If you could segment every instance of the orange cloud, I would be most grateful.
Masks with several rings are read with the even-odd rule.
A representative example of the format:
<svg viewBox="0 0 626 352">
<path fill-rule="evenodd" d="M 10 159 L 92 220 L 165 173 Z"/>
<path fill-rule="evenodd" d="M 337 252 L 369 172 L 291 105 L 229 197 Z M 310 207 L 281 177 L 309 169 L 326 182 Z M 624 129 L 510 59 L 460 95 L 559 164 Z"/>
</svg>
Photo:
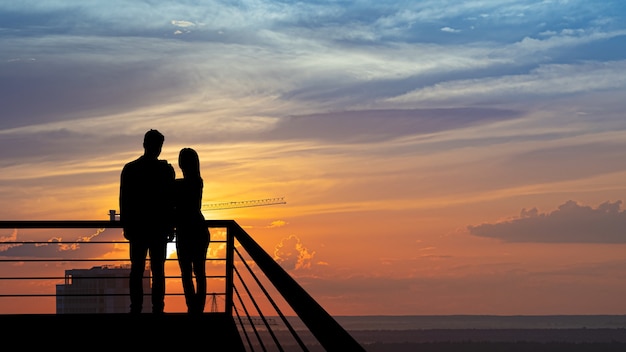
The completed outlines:
<svg viewBox="0 0 626 352">
<path fill-rule="evenodd" d="M 0 242 L 11 242 L 16 241 L 18 232 L 15 228 L 12 233 L 10 235 L 4 236 L 0 235 Z M 2 252 L 6 251 L 10 248 L 15 247 L 20 245 L 18 244 L 6 244 L 4 245 L 0 245 L 0 252 Z"/>
<path fill-rule="evenodd" d="M 105 228 L 99 228 L 101 229 L 97 229 L 95 233 L 91 235 L 87 236 L 81 236 L 76 240 L 79 242 L 88 242 L 92 239 L 100 234 L 106 230 Z"/>
<path fill-rule="evenodd" d="M 269 223 L 271 224 L 265 227 L 268 228 L 276 228 L 285 226 L 288 223 L 282 220 L 276 220 Z"/>
<path fill-rule="evenodd" d="M 311 262 L 315 255 L 314 251 L 310 251 L 305 247 L 297 236 L 292 235 L 287 238 L 283 238 L 276 246 L 274 252 L 274 259 L 287 270 L 292 270 L 307 269 L 311 267 Z"/>
</svg>

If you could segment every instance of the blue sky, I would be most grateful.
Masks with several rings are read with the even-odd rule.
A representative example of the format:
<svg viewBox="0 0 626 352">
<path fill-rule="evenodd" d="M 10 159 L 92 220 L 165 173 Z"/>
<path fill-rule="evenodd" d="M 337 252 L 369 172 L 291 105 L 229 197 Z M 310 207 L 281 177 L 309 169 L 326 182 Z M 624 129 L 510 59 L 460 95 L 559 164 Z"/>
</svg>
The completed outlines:
<svg viewBox="0 0 626 352">
<path fill-rule="evenodd" d="M 553 264 L 555 272 L 597 273 L 606 264 L 606 288 L 614 295 L 602 301 L 585 289 L 551 312 L 626 312 L 626 305 L 618 302 L 626 290 L 616 282 L 626 274 L 615 269 L 626 262 L 619 254 L 626 239 L 620 232 L 626 222 L 621 201 L 626 198 L 626 100 L 626 3 L 619 1 L 278 1 L 114 1 L 16 1 L 0 3 L 0 206 L 6 219 L 99 219 L 116 206 L 120 167 L 141 153 L 141 138 L 146 129 L 157 128 L 167 136 L 162 157 L 175 162 L 179 148 L 191 146 L 200 151 L 205 181 L 205 203 L 286 196 L 287 206 L 205 214 L 209 217 L 232 217 L 245 225 L 269 251 L 293 236 L 302 242 L 292 248 L 312 263 L 293 275 L 328 281 L 310 288 L 324 300 L 324 290 L 337 284 L 372 285 L 372 291 L 396 284 L 408 293 L 400 308 L 374 307 L 365 300 L 384 301 L 380 296 L 347 299 L 323 301 L 338 310 L 381 313 L 505 313 L 548 312 L 559 295 L 559 280 L 542 283 L 542 301 L 534 308 L 522 304 L 488 306 L 499 298 L 460 293 L 483 281 L 502 286 L 502 296 L 524 291 Z M 433 301 L 411 302 L 416 285 L 430 297 L 448 297 L 451 291 L 459 292 L 454 304 Z M 551 248 L 554 243 L 584 244 L 589 247 Z M 382 236 L 390 241 L 387 253 L 375 244 Z M 527 273 L 512 287 L 506 277 Z M 426 278 L 441 277 L 437 284 L 425 285 Z M 503 277 L 487 275 L 496 266 Z M 580 302 L 601 301 L 587 307 Z M 1 238 L 15 238 L 12 231 Z"/>
<path fill-rule="evenodd" d="M 265 105 L 258 106 L 269 119 L 312 112 L 390 108 L 419 108 L 423 106 L 488 105 L 496 91 L 499 103 L 531 101 L 592 90 L 613 89 L 623 84 L 621 77 L 610 73 L 621 68 L 624 51 L 623 4 L 619 2 L 549 1 L 477 1 L 335 2 L 273 2 L 269 1 L 207 2 L 112 1 L 80 4 L 64 1 L 20 1 L 1 5 L 2 41 L 3 104 L 9 117 L 2 120 L 4 128 L 71 120 L 128 110 L 166 101 L 173 102 L 193 98 L 209 100 L 242 95 L 255 100 L 270 99 L 301 110 L 273 112 Z M 27 97 L 38 104 L 18 103 Z"/>
<path fill-rule="evenodd" d="M 39 158 L 44 147 L 48 158 L 76 158 L 66 150 L 70 144 L 88 145 L 80 150 L 87 157 L 102 153 L 102 148 L 129 148 L 119 134 L 138 134 L 149 125 L 179 125 L 175 116 L 187 122 L 176 134 L 189 141 L 203 140 L 207 133 L 216 140 L 279 140 L 299 138 L 339 138 L 343 141 L 389 138 L 406 133 L 406 121 L 417 120 L 409 133 L 426 125 L 425 132 L 462 126 L 490 115 L 504 119 L 540 108 L 556 99 L 583 93 L 617 91 L 624 87 L 624 6 L 621 2 L 549 1 L 477 1 L 309 2 L 244 1 L 240 2 L 161 2 L 121 1 L 80 4 L 64 1 L 19 1 L 0 5 L 2 50 L 0 65 L 3 137 L 3 160 Z M 479 114 L 432 123 L 421 123 L 422 109 L 485 109 Z M 334 116 L 343 111 L 358 111 L 369 116 L 363 127 L 336 133 L 319 133 L 334 129 L 328 125 L 357 126 L 353 116 Z M 619 121 L 608 111 L 593 117 L 603 122 L 590 128 L 612 130 Z M 387 119 L 377 110 L 405 109 L 405 119 Z M 127 116 L 122 129 L 117 121 L 120 115 Z M 371 128 L 378 120 L 385 132 Z M 586 121 L 567 116 L 568 123 Z M 545 121 L 547 127 L 564 121 Z M 314 125 L 312 131 L 299 128 Z"/>
</svg>

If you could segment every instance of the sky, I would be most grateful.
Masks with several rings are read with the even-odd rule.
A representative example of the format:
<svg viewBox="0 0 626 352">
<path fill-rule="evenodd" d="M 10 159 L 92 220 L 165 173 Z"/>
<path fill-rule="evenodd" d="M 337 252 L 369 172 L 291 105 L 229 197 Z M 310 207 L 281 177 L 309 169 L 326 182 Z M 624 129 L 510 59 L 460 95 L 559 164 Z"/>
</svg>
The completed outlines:
<svg viewBox="0 0 626 352">
<path fill-rule="evenodd" d="M 432 315 L 465 314 L 529 315 L 566 314 L 626 314 L 626 127 L 626 5 L 623 1 L 549 0 L 280 1 L 276 0 L 205 1 L 116 0 L 92 2 L 23 0 L 0 2 L 0 204 L 3 220 L 105 220 L 110 209 L 118 209 L 119 174 L 123 165 L 141 155 L 143 133 L 156 128 L 166 136 L 161 158 L 170 161 L 181 178 L 176 158 L 181 147 L 197 149 L 205 183 L 204 204 L 284 197 L 286 205 L 202 211 L 208 219 L 234 219 L 332 315 Z M 29 240 L 122 239 L 120 232 L 52 234 L 0 229 L 1 241 Z M 33 248 L 0 246 L 1 258 L 38 257 L 61 251 L 56 245 Z M 119 249 L 100 248 L 98 253 L 85 247 L 63 248 L 63 255 L 110 257 Z M 3 264 L 2 274 L 19 272 L 27 265 Z M 56 273 L 73 267 L 58 265 Z M 9 310 L 0 300 L 0 312 Z"/>
</svg>

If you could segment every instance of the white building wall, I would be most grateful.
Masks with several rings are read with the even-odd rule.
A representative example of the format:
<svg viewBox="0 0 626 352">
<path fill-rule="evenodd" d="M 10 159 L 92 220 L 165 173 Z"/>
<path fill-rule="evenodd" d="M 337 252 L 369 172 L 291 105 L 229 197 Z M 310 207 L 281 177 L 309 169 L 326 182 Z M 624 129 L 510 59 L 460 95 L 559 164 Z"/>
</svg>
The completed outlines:
<svg viewBox="0 0 626 352">
<path fill-rule="evenodd" d="M 130 304 L 128 282 L 130 268 L 127 264 L 123 266 L 97 266 L 90 269 L 73 269 L 65 271 L 65 283 L 56 286 L 56 314 L 103 313 L 128 313 Z M 149 300 L 150 286 L 149 273 L 147 269 L 144 274 L 144 300 Z"/>
</svg>

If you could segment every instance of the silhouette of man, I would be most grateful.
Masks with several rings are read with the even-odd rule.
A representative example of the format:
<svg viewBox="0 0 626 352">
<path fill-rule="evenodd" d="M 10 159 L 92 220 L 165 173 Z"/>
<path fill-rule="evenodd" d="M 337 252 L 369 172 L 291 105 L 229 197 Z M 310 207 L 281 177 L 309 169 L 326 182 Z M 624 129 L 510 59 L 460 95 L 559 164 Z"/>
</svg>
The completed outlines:
<svg viewBox="0 0 626 352">
<path fill-rule="evenodd" d="M 175 172 L 173 167 L 165 160 L 158 159 L 162 149 L 164 137 L 159 131 L 152 129 L 145 133 L 143 145 L 145 153 L 137 159 L 126 164 L 121 172 L 119 205 L 120 209 L 120 218 L 123 228 L 124 236 L 129 242 L 131 269 L 129 280 L 130 300 L 130 313 L 142 313 L 143 303 L 143 287 L 142 283 L 147 256 L 149 255 L 152 278 L 152 312 L 158 314 L 163 313 L 165 293 L 165 263 L 167 242 L 172 239 L 174 232 L 174 190 Z"/>
</svg>

